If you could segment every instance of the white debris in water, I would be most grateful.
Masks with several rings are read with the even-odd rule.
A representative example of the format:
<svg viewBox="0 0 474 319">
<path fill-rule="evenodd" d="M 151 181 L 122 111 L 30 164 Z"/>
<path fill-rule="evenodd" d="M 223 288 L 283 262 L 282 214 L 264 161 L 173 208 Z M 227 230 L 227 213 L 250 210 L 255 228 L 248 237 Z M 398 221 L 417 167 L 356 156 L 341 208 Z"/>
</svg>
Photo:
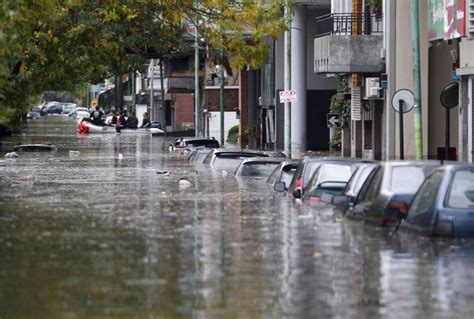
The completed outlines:
<svg viewBox="0 0 474 319">
<path fill-rule="evenodd" d="M 224 170 L 221 172 L 222 176 L 227 176 L 228 172 Z"/>
<path fill-rule="evenodd" d="M 192 184 L 187 178 L 181 178 L 179 181 L 179 188 L 181 189 L 185 189 L 189 188 Z"/>
<path fill-rule="evenodd" d="M 5 158 L 17 158 L 20 156 L 15 152 L 8 152 L 10 153 L 6 153 Z"/>
<path fill-rule="evenodd" d="M 118 158 L 119 160 L 123 159 L 123 155 L 122 154 L 118 154 Z"/>
</svg>

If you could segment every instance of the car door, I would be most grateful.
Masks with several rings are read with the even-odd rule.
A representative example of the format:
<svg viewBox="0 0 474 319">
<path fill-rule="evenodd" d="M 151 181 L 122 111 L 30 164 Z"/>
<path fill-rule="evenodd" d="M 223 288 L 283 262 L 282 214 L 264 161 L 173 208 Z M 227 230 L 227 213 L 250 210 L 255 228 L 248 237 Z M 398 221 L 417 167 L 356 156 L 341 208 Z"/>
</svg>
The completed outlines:
<svg viewBox="0 0 474 319">
<path fill-rule="evenodd" d="M 431 224 L 436 213 L 435 200 L 446 171 L 437 171 L 426 179 L 416 194 L 408 212 L 407 217 L 405 222 L 401 224 L 402 228 L 418 232 L 425 232 L 429 231 Z"/>
</svg>

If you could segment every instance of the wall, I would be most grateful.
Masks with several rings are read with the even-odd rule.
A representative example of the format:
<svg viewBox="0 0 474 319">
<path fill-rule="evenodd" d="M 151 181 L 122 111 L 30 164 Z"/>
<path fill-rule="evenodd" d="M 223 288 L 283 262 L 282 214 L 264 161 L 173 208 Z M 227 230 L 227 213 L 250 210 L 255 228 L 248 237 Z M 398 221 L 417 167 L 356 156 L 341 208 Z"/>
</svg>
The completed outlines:
<svg viewBox="0 0 474 319">
<path fill-rule="evenodd" d="M 433 44 L 429 51 L 429 99 L 428 148 L 428 156 L 435 159 L 437 155 L 437 147 L 445 147 L 445 109 L 440 102 L 440 94 L 442 90 L 448 83 L 453 82 L 452 77 L 451 59 L 450 50 L 457 48 L 455 44 L 449 44 L 445 41 L 438 41 Z M 458 122 L 459 106 L 450 110 L 450 147 L 458 147 Z"/>
<path fill-rule="evenodd" d="M 396 90 L 403 89 L 409 89 L 413 91 L 413 68 L 412 51 L 411 28 L 411 1 L 397 1 L 396 26 Z M 421 82 L 422 116 L 423 154 L 425 158 L 428 154 L 428 57 L 428 49 L 427 26 L 426 20 L 427 16 L 427 7 L 426 0 L 420 0 L 419 4 L 420 20 L 419 18 L 420 38 L 420 54 Z M 404 116 L 404 133 L 405 159 L 415 158 L 415 141 L 414 118 L 414 110 Z M 395 116 L 395 145 L 396 157 L 399 158 L 399 142 L 398 138 L 399 134 L 398 116 Z"/>
<path fill-rule="evenodd" d="M 182 130 L 186 128 L 190 124 L 194 125 L 194 95 L 187 93 L 177 93 L 173 95 L 174 99 L 175 121 L 174 126 L 175 130 Z"/>
<path fill-rule="evenodd" d="M 336 90 L 336 83 L 334 78 L 319 74 L 314 73 L 314 40 L 317 34 L 316 21 L 316 17 L 326 14 L 330 13 L 329 7 L 327 10 L 320 10 L 322 9 L 314 10 L 310 9 L 306 10 L 306 32 L 307 36 L 306 43 L 307 48 L 306 49 L 306 62 L 307 90 Z"/>
<path fill-rule="evenodd" d="M 209 137 L 213 137 L 220 142 L 220 112 L 210 112 L 208 116 L 209 130 Z M 224 137 L 226 141 L 229 129 L 234 126 L 239 124 L 239 120 L 236 117 L 236 112 L 224 112 Z"/>
</svg>

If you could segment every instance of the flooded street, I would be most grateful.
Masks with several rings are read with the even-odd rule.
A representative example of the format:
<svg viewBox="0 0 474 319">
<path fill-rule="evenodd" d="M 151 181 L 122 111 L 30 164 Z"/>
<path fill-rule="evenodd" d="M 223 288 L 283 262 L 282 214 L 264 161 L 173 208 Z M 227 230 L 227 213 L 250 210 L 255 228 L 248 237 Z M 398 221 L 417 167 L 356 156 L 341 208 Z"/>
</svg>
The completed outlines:
<svg viewBox="0 0 474 319">
<path fill-rule="evenodd" d="M 0 153 L 0 318 L 322 318 L 331 317 L 354 318 L 382 317 L 405 318 L 469 318 L 474 311 L 474 244 L 470 241 L 435 241 L 407 234 L 390 234 L 370 225 L 345 219 L 326 209 L 311 208 L 272 191 L 263 180 L 238 181 L 231 175 L 188 164 L 185 157 L 167 152 L 170 139 L 129 133 L 80 136 L 75 134 L 75 121 L 61 117 L 50 117 L 31 122 L 20 135 L 4 140 Z M 2 158 L 16 144 L 32 142 L 53 143 L 59 150 L 51 153 L 22 153 L 18 159 Z M 183 189 L 178 182 L 181 177 L 189 177 L 192 186 Z M 156 174 L 165 170 L 170 174 Z"/>
</svg>

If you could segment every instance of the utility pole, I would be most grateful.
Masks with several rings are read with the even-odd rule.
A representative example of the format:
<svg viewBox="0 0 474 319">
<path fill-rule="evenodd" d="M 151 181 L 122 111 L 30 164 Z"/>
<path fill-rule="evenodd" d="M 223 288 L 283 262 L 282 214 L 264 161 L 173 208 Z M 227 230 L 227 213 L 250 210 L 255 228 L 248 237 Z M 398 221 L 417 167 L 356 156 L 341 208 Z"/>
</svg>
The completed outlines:
<svg viewBox="0 0 474 319">
<path fill-rule="evenodd" d="M 165 97 L 164 80 L 163 61 L 163 57 L 160 57 L 159 63 L 160 67 L 161 95 L 161 100 L 162 104 L 161 113 L 162 129 L 166 134 L 166 124 L 167 126 L 166 119 L 166 101 Z"/>
<path fill-rule="evenodd" d="M 150 99 L 151 121 L 156 120 L 155 116 L 154 101 L 154 92 L 153 87 L 154 83 L 153 79 L 154 73 L 153 75 L 154 61 L 152 58 L 150 61 L 149 72 L 150 81 L 149 79 L 150 85 Z"/>
<path fill-rule="evenodd" d="M 132 83 L 131 88 L 132 104 L 132 108 L 136 113 L 136 73 L 134 69 L 133 69 L 131 73 L 131 79 Z"/>
<path fill-rule="evenodd" d="M 222 147 L 224 144 L 224 113 L 224 83 L 224 73 L 223 60 L 224 56 L 223 49 L 221 49 L 220 52 L 220 143 Z"/>
<path fill-rule="evenodd" d="M 195 135 L 196 137 L 200 136 L 200 119 L 199 114 L 200 98 L 199 77 L 199 43 L 198 32 L 197 25 L 195 25 L 195 97 Z"/>
<path fill-rule="evenodd" d="M 285 52 L 284 57 L 284 90 L 286 91 L 291 90 L 291 21 L 290 23 L 289 30 L 285 31 L 284 36 L 284 50 Z M 284 148 L 287 158 L 291 158 L 291 102 L 284 102 Z M 285 16 L 288 21 L 292 18 L 290 18 L 291 13 L 289 8 L 285 6 Z"/>
<path fill-rule="evenodd" d="M 414 113 L 415 135 L 415 149 L 416 159 L 419 160 L 423 158 L 423 149 L 422 126 L 421 94 L 420 61 L 419 29 L 419 5 L 418 0 L 411 0 L 411 17 L 412 37 L 413 59 L 414 94 Z"/>
</svg>

